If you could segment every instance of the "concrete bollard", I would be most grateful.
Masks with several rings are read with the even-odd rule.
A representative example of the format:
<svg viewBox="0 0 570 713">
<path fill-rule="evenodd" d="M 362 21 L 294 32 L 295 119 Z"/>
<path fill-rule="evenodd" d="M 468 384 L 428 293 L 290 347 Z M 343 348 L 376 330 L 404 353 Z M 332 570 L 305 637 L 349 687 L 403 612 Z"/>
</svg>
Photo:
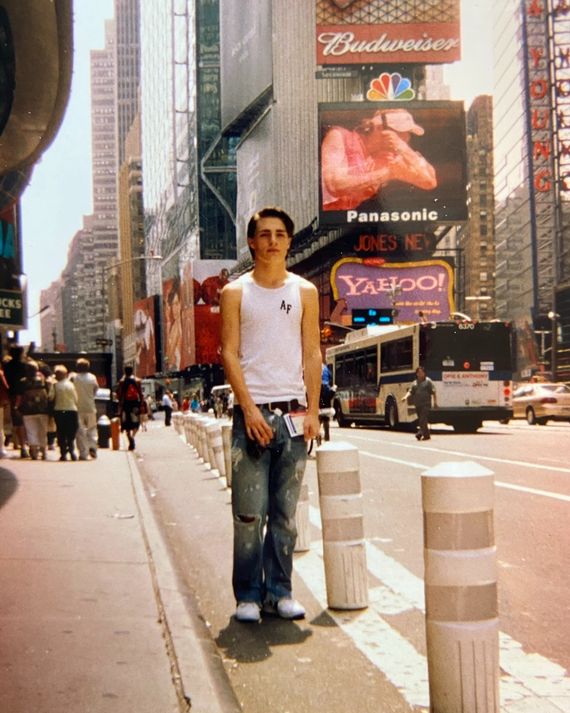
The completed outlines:
<svg viewBox="0 0 570 713">
<path fill-rule="evenodd" d="M 205 442 L 206 438 L 205 433 L 205 425 L 206 417 L 201 416 L 197 422 L 197 447 L 199 458 L 203 463 L 207 463 L 208 459 L 207 446 Z"/>
<path fill-rule="evenodd" d="M 211 452 L 210 462 L 211 468 L 217 470 L 220 477 L 225 477 L 225 465 L 223 449 L 222 434 L 222 428 L 218 419 L 211 419 L 207 426 L 208 448 L 210 454 Z"/>
<path fill-rule="evenodd" d="M 360 609 L 368 606 L 368 588 L 366 554 L 363 527 L 362 496 L 359 473 L 359 461 L 357 448 L 346 442 L 329 442 L 319 448 L 316 453 L 320 508 L 322 524 L 324 564 L 328 606 L 334 609 Z"/>
<path fill-rule="evenodd" d="M 493 521 L 494 493 L 494 474 L 475 462 L 441 463 L 422 474 L 422 497 L 424 516 L 424 547 L 427 653 L 431 711 L 435 713 L 499 713 L 499 635 L 496 552 Z"/>
<path fill-rule="evenodd" d="M 232 422 L 228 420 L 224 420 L 221 424 L 222 432 L 223 454 L 224 452 L 225 471 L 227 487 L 231 488 L 232 482 L 232 467 L 231 452 L 232 430 Z"/>
<path fill-rule="evenodd" d="M 296 511 L 295 521 L 297 532 L 297 538 L 294 552 L 304 552 L 309 551 L 311 542 L 310 533 L 309 500 L 309 491 L 308 484 L 303 483 L 301 489 Z"/>
<path fill-rule="evenodd" d="M 185 440 L 188 445 L 191 445 L 191 436 L 190 432 L 191 420 L 191 415 L 187 412 L 183 417 L 183 432 Z"/>
</svg>

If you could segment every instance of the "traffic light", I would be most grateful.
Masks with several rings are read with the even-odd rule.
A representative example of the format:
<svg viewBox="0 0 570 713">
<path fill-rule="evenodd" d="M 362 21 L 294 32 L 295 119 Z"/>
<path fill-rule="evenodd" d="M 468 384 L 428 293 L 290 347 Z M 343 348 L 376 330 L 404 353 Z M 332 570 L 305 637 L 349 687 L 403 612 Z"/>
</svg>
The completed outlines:
<svg viewBox="0 0 570 713">
<path fill-rule="evenodd" d="M 369 325 L 386 325 L 393 324 L 394 320 L 394 310 L 390 308 L 361 308 L 357 309 L 352 309 L 352 328 L 360 328 Z"/>
</svg>

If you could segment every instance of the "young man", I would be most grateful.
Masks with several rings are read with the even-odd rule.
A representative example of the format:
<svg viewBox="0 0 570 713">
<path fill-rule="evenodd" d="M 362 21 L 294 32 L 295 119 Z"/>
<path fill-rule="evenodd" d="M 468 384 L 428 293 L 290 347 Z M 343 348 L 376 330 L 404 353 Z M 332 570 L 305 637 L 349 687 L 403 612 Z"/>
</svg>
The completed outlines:
<svg viewBox="0 0 570 713">
<path fill-rule="evenodd" d="M 281 208 L 264 208 L 252 216 L 247 227 L 247 240 L 254 262 L 253 270 L 227 285 L 221 293 L 222 357 L 227 379 L 234 393 L 232 448 L 232 510 L 234 522 L 233 588 L 237 603 L 236 620 L 244 622 L 259 622 L 262 610 L 289 619 L 304 618 L 305 610 L 292 596 L 291 582 L 294 544 L 296 539 L 295 514 L 307 455 L 305 441 L 317 436 L 319 425 L 318 420 L 321 362 L 317 290 L 311 283 L 287 271 L 286 260 L 294 232 L 293 220 Z"/>
<path fill-rule="evenodd" d="M 416 379 L 412 384 L 402 401 L 409 400 L 411 404 L 415 406 L 418 417 L 418 430 L 415 437 L 419 440 L 430 440 L 429 421 L 429 416 L 432 405 L 432 396 L 433 398 L 433 406 L 437 407 L 435 384 L 427 376 L 424 368 L 420 366 L 416 370 Z"/>
</svg>

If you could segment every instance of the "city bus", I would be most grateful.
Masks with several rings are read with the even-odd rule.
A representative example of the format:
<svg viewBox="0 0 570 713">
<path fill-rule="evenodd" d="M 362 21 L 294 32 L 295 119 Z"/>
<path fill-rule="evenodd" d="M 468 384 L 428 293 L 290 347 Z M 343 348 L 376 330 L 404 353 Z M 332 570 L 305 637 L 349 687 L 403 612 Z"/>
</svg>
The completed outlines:
<svg viewBox="0 0 570 713">
<path fill-rule="evenodd" d="M 513 349 L 511 324 L 502 322 L 451 321 L 409 325 L 368 326 L 348 333 L 343 343 L 327 349 L 326 356 L 337 388 L 333 404 L 336 419 L 340 427 L 356 424 L 385 425 L 393 429 L 416 420 L 415 408 L 402 399 L 415 377 L 415 369 L 421 365 L 435 384 L 438 407 L 431 410 L 431 422 L 450 424 L 458 432 L 468 433 L 477 431 L 485 419 L 506 422 L 512 417 L 512 369 Z"/>
</svg>

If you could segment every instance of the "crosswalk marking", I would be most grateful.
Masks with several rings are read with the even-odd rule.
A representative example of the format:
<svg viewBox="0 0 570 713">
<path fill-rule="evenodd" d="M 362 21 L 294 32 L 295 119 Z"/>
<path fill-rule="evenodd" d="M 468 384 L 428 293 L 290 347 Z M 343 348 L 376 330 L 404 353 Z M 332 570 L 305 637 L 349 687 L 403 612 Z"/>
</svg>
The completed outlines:
<svg viewBox="0 0 570 713">
<path fill-rule="evenodd" d="M 429 695 L 426 657 L 419 653 L 408 640 L 382 618 L 414 609 L 424 613 L 424 581 L 385 553 L 376 543 L 366 542 L 368 572 L 382 584 L 369 591 L 370 605 L 366 610 L 348 612 L 328 611 L 331 617 L 353 641 L 357 647 L 390 681 L 410 705 L 429 708 Z M 555 703 L 561 701 L 567 706 L 570 699 L 570 680 L 561 666 L 536 653 L 525 653 L 521 644 L 502 631 L 500 637 L 501 693 L 501 706 L 504 711 L 519 710 L 542 710 L 547 699 L 553 710 L 568 710 L 557 708 Z M 327 609 L 327 602 L 322 553 L 322 540 L 311 543 L 311 550 L 295 558 L 295 569 L 323 608 Z M 319 508 L 310 505 L 309 516 L 311 524 L 321 530 L 321 521 Z"/>
</svg>

